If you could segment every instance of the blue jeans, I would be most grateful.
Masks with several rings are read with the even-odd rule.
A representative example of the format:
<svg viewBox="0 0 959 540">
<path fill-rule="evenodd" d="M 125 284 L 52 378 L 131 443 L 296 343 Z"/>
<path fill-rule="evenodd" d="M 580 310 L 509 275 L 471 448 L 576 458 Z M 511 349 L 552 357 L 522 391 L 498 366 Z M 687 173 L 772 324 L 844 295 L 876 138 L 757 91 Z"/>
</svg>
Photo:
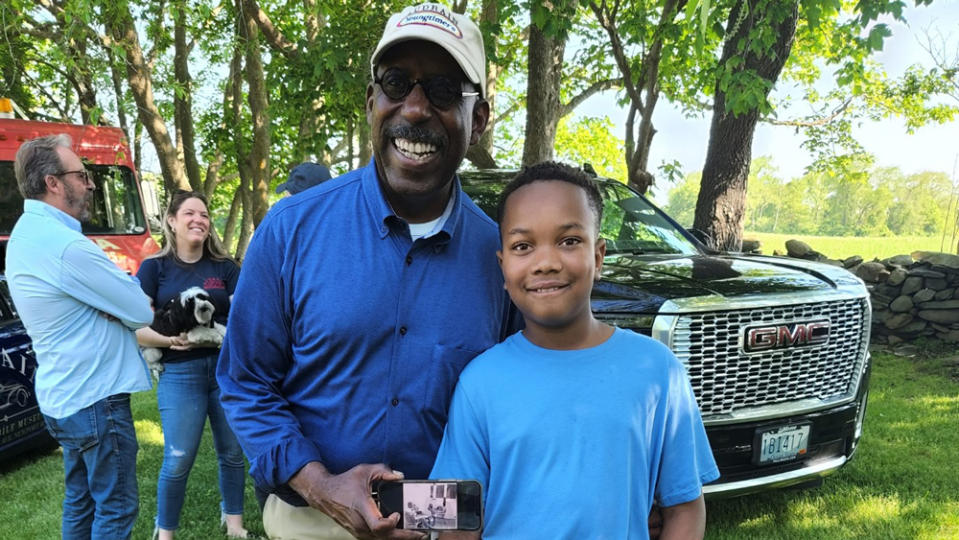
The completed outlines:
<svg viewBox="0 0 959 540">
<path fill-rule="evenodd" d="M 62 536 L 64 540 L 85 539 L 126 539 L 130 537 L 138 512 L 138 493 L 136 473 L 136 456 L 138 447 L 128 394 L 117 394 L 101 400 L 67 417 L 59 419 L 44 416 L 48 429 L 62 446 L 65 476 L 65 489 L 62 520 Z"/>
<path fill-rule="evenodd" d="M 216 355 L 196 359 L 165 364 L 157 385 L 157 396 L 164 438 L 164 456 L 159 476 L 157 500 L 157 526 L 167 530 L 177 530 L 181 510 L 184 503 L 188 476 L 195 460 L 207 417 L 209 417 L 213 440 L 219 464 L 219 486 L 222 499 L 221 511 L 227 514 L 243 514 L 245 465 L 243 453 L 235 436 L 228 424 L 220 402 L 220 391 L 215 378 Z"/>
</svg>

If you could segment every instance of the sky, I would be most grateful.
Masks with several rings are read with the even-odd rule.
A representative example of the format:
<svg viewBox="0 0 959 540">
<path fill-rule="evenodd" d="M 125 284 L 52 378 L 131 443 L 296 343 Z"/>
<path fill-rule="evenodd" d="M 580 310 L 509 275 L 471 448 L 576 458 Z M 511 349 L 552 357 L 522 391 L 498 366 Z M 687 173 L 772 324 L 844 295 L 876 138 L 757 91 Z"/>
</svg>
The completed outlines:
<svg viewBox="0 0 959 540">
<path fill-rule="evenodd" d="M 959 183 L 959 119 L 943 125 L 928 125 L 909 135 L 904 122 L 895 117 L 878 122 L 866 122 L 854 129 L 854 134 L 867 151 L 875 155 L 877 166 L 897 166 L 906 174 L 928 171 L 944 172 Z M 953 49 L 959 51 L 959 0 L 935 0 L 931 6 L 907 9 L 905 15 L 908 25 L 887 21 L 893 33 L 877 58 L 890 76 L 900 75 L 908 65 L 915 63 L 931 66 L 928 54 L 921 48 L 919 39 L 928 27 L 943 34 Z M 698 118 L 685 118 L 678 108 L 661 98 L 654 113 L 654 125 L 657 130 L 651 149 L 650 168 L 655 168 L 665 161 L 679 160 L 685 174 L 701 171 L 705 160 L 711 114 Z M 752 157 L 772 156 L 782 178 L 791 179 L 802 175 L 811 158 L 800 145 L 803 140 L 791 127 L 760 124 L 755 131 Z M 626 110 L 617 107 L 612 92 L 592 97 L 581 105 L 576 114 L 584 116 L 609 116 L 616 127 L 615 134 L 622 135 Z M 662 195 L 670 186 L 657 185 L 653 194 Z M 780 118 L 791 117 L 788 113 L 780 112 Z M 797 116 L 805 111 L 797 111 Z"/>
</svg>

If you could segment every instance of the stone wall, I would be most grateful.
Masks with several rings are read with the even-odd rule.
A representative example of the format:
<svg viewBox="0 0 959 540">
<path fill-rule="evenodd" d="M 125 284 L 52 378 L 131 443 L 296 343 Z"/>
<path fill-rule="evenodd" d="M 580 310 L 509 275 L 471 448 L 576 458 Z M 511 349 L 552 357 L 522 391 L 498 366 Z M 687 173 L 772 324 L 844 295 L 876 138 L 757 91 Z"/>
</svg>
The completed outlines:
<svg viewBox="0 0 959 540">
<path fill-rule="evenodd" d="M 828 259 L 801 241 L 791 240 L 786 243 L 787 255 L 808 260 L 813 260 L 844 267 L 862 279 L 871 293 L 873 316 L 872 339 L 874 343 L 894 344 L 924 336 L 959 343 L 959 256 L 947 253 L 916 251 L 909 255 L 899 255 L 885 259 L 866 262 L 858 256 L 840 260 Z"/>
</svg>

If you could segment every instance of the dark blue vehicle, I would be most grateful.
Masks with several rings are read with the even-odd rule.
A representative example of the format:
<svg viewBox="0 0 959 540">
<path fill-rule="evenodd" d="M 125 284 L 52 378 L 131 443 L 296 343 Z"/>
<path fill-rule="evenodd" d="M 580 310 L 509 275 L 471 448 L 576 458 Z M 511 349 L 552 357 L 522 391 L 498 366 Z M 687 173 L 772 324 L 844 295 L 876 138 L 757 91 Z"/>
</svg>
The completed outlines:
<svg viewBox="0 0 959 540">
<path fill-rule="evenodd" d="M 48 433 L 35 396 L 34 383 L 37 364 L 31 341 L 17 313 L 10 296 L 7 283 L 2 271 L 4 249 L 0 248 L 0 462 L 6 463 L 12 457 L 32 449 L 49 449 L 56 446 L 56 442 Z"/>
</svg>

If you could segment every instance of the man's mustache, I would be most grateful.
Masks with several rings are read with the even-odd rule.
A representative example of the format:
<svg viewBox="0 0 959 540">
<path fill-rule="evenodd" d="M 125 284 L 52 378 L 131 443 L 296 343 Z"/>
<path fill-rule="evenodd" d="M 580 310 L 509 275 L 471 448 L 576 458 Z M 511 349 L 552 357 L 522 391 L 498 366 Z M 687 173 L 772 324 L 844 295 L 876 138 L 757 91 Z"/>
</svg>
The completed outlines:
<svg viewBox="0 0 959 540">
<path fill-rule="evenodd" d="M 439 134 L 431 130 L 419 127 L 411 126 L 393 126 L 385 129 L 385 134 L 390 138 L 397 138 L 406 139 L 415 142 L 425 143 L 440 147 L 445 145 L 445 139 Z"/>
</svg>

